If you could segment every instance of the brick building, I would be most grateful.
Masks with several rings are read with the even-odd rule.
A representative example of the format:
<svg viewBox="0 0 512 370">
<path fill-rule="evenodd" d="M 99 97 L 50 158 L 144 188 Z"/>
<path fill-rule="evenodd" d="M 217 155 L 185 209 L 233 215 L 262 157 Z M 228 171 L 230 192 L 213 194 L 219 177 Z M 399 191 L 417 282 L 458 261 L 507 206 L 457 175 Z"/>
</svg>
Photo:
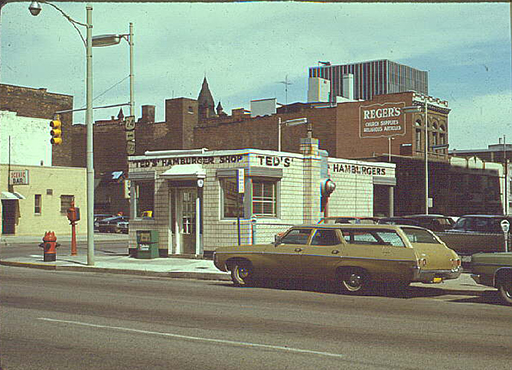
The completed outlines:
<svg viewBox="0 0 512 370">
<path fill-rule="evenodd" d="M 310 128 L 313 137 L 319 139 L 319 147 L 333 157 L 374 161 L 390 161 L 398 164 L 396 175 L 395 214 L 423 213 L 425 201 L 424 176 L 425 131 L 428 131 L 430 194 L 433 204 L 428 213 L 462 214 L 472 212 L 494 213 L 500 210 L 495 199 L 486 198 L 476 205 L 459 201 L 471 197 L 472 187 L 465 188 L 455 202 L 448 189 L 453 189 L 460 175 L 460 168 L 451 166 L 448 154 L 448 116 L 450 111 L 447 102 L 411 91 L 399 93 L 374 96 L 372 100 L 335 103 L 296 103 L 278 107 L 273 111 L 253 118 L 245 109 L 234 109 L 229 116 L 223 112 L 220 103 L 214 111 L 215 103 L 205 78 L 197 100 L 184 98 L 168 99 L 165 103 L 165 121 L 155 123 L 155 106 L 142 106 L 142 116 L 136 123 L 136 155 L 143 155 L 146 151 L 179 150 L 205 148 L 212 150 L 256 149 L 278 150 L 279 122 L 306 117 L 309 125 L 288 126 L 281 125 L 281 150 L 285 152 L 300 153 L 300 138 L 307 137 Z M 107 188 L 116 183 L 119 190 L 115 201 L 111 190 L 105 190 L 106 197 L 101 202 L 105 205 L 116 205 L 117 209 L 101 210 L 115 213 L 119 211 L 128 212 L 127 192 L 114 172 L 128 172 L 125 138 L 122 114 L 107 121 L 97 121 L 95 127 L 95 168 L 97 176 Z M 426 100 L 428 107 L 428 125 L 424 121 L 424 113 L 403 113 L 402 108 L 416 105 L 423 108 Z M 492 171 L 485 171 L 485 184 L 494 184 L 499 176 Z M 491 190 L 488 197 L 494 197 L 496 192 Z M 495 189 L 494 185 L 485 186 L 490 189 Z"/>
<path fill-rule="evenodd" d="M 12 85 L 0 84 L 0 111 L 16 112 L 17 116 L 43 119 L 47 120 L 48 143 L 50 140 L 50 129 L 49 122 L 53 119 L 56 112 L 63 111 L 68 111 L 73 109 L 73 96 L 49 92 L 44 88 L 37 89 Z M 62 132 L 63 144 L 52 146 L 52 164 L 55 166 L 73 166 L 73 146 L 71 138 L 73 119 L 72 113 L 64 113 L 59 115 L 62 123 Z M 6 133 L 3 129 L 0 138 L 4 142 Z M 14 139 L 12 145 L 16 145 Z M 3 159 L 1 163 L 7 163 Z"/>
</svg>

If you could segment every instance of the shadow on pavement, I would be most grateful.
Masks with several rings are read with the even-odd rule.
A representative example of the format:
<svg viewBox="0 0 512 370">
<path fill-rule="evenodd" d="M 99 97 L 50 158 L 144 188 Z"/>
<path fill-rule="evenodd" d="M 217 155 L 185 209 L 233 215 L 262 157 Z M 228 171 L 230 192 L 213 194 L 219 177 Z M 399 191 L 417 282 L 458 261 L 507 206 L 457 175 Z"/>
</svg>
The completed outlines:
<svg viewBox="0 0 512 370">
<path fill-rule="evenodd" d="M 255 288 L 265 288 L 279 290 L 297 290 L 321 293 L 350 295 L 361 296 L 372 296 L 389 297 L 407 299 L 425 297 L 432 297 L 448 295 L 458 295 L 473 296 L 473 292 L 448 291 L 441 288 L 433 287 L 425 287 L 411 286 L 404 288 L 397 288 L 383 284 L 376 284 L 364 292 L 352 293 L 341 290 L 339 286 L 331 282 L 319 281 L 283 280 L 273 280 L 271 281 L 261 281 L 252 286 Z M 219 282 L 218 285 L 230 286 L 237 289 L 248 289 L 244 287 L 237 287 L 230 282 Z"/>
</svg>

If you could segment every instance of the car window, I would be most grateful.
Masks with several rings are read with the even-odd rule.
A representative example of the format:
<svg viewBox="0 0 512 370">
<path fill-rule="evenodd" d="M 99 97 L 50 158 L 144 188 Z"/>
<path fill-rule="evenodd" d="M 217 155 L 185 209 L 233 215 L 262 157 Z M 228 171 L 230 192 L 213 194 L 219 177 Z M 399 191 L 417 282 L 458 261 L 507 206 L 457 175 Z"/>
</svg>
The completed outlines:
<svg viewBox="0 0 512 370">
<path fill-rule="evenodd" d="M 388 231 L 377 231 L 377 235 L 388 245 L 400 247 L 405 247 L 405 245 L 402 239 L 398 234 L 397 232 L 390 230 Z"/>
<path fill-rule="evenodd" d="M 318 229 L 315 233 L 312 240 L 311 245 L 323 245 L 327 246 L 336 245 L 341 243 L 337 235 L 335 230 L 326 230 Z"/>
<path fill-rule="evenodd" d="M 425 230 L 408 228 L 402 228 L 406 236 L 411 243 L 421 243 L 440 244 L 438 240 L 434 237 L 434 235 L 429 232 Z"/>
<path fill-rule="evenodd" d="M 310 236 L 312 229 L 291 229 L 281 240 L 281 244 L 299 244 L 306 245 Z"/>
<path fill-rule="evenodd" d="M 344 239 L 350 244 L 362 244 L 385 245 L 389 245 L 403 247 L 405 246 L 403 241 L 397 233 L 393 230 L 383 230 L 367 229 L 369 230 L 344 229 L 342 232 Z"/>
</svg>

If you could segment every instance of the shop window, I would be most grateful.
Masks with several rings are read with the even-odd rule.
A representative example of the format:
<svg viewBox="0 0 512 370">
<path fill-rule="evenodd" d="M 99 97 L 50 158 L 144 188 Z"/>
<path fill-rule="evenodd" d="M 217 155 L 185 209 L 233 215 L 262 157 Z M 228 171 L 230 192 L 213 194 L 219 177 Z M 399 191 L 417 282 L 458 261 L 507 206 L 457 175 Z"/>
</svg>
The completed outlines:
<svg viewBox="0 0 512 370">
<path fill-rule="evenodd" d="M 253 215 L 258 216 L 277 217 L 277 180 L 252 179 L 252 205 Z"/>
<path fill-rule="evenodd" d="M 41 194 L 35 194 L 34 201 L 34 213 L 37 214 L 41 214 L 42 208 L 42 201 Z"/>
<path fill-rule="evenodd" d="M 236 178 L 222 178 L 220 182 L 223 195 L 222 193 L 223 218 L 237 218 L 238 216 L 243 217 L 244 215 L 244 210 L 242 198 L 242 195 L 238 193 Z"/>
<path fill-rule="evenodd" d="M 135 217 L 154 217 L 154 181 L 138 181 L 133 183 L 133 187 L 135 188 Z"/>
<path fill-rule="evenodd" d="M 67 211 L 71 206 L 74 201 L 74 195 L 61 195 L 61 208 L 60 213 L 63 214 L 67 214 Z"/>
</svg>

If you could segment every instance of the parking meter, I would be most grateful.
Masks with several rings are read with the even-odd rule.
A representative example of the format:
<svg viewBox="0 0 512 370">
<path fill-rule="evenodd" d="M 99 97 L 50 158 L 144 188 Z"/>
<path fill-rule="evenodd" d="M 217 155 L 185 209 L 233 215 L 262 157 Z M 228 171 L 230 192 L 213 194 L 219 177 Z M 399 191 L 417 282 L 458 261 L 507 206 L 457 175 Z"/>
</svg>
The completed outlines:
<svg viewBox="0 0 512 370">
<path fill-rule="evenodd" d="M 500 222 L 500 225 L 504 234 L 505 246 L 505 252 L 508 252 L 508 235 L 510 228 L 510 222 L 507 220 L 505 219 Z"/>
</svg>

